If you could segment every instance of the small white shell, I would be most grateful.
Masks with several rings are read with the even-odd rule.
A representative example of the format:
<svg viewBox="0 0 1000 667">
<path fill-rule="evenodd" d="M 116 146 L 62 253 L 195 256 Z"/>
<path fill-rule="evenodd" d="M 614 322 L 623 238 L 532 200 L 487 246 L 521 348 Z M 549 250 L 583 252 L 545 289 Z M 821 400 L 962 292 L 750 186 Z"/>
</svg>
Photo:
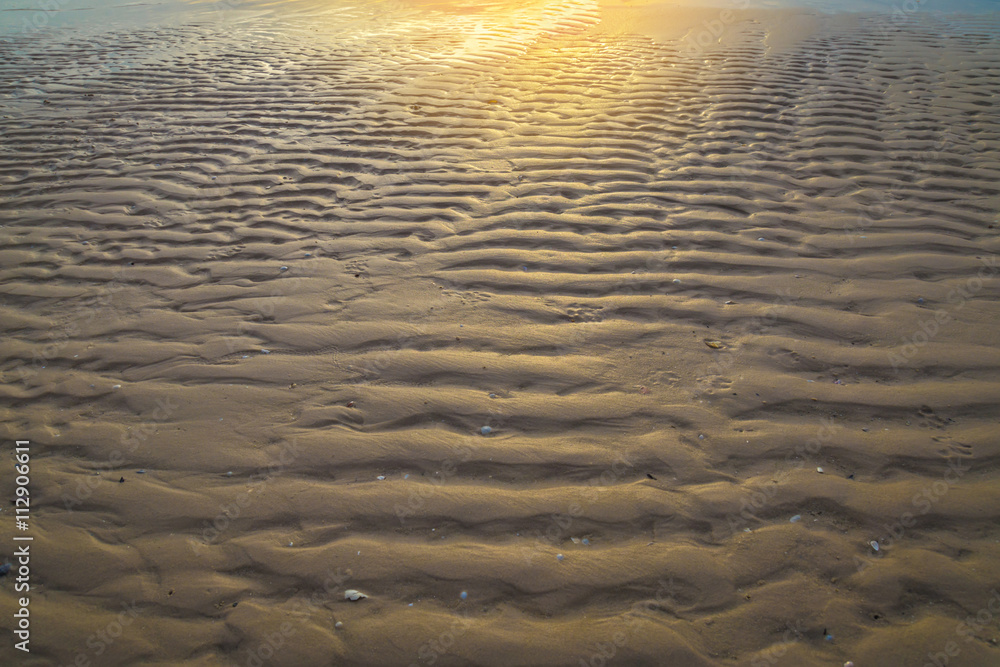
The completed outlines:
<svg viewBox="0 0 1000 667">
<path fill-rule="evenodd" d="M 344 596 L 346 600 L 354 601 L 358 601 L 367 598 L 368 596 L 356 590 L 353 589 L 349 589 L 344 592 Z"/>
</svg>

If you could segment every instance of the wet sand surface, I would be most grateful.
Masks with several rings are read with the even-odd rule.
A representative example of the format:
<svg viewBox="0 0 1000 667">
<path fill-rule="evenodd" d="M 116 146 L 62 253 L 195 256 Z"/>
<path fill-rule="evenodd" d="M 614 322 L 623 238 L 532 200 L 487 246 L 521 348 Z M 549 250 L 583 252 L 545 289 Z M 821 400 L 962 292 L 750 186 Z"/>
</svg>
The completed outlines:
<svg viewBox="0 0 1000 667">
<path fill-rule="evenodd" d="M 877 15 L 595 3 L 418 2 L 409 3 L 198 5 L 183 17 L 141 24 L 11 30 L 0 36 L 0 347 L 5 497 L 14 498 L 13 440 L 31 440 L 31 655 L 14 650 L 14 573 L 0 580 L 2 664 L 180 665 L 854 665 L 1000 664 L 1000 375 L 1000 219 L 1000 17 L 916 12 L 891 21 Z M 1 554 L 13 557 L 14 505 L 4 504 Z M 370 597 L 346 602 L 348 588 Z"/>
</svg>

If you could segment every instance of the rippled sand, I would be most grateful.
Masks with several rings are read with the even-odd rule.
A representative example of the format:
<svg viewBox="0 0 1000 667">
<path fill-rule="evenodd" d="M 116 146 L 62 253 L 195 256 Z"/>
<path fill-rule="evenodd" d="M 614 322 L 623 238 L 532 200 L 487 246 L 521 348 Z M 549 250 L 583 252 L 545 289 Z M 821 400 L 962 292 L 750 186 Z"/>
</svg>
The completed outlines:
<svg viewBox="0 0 1000 667">
<path fill-rule="evenodd" d="M 999 17 L 914 13 L 897 22 L 869 15 L 594 3 L 413 2 L 408 3 L 200 5 L 188 15 L 130 26 L 9 31 L 0 38 L 0 306 L 4 452 L 19 438 L 32 440 L 32 655 L 13 650 L 14 577 L 1 578 L 3 664 L 180 665 L 816 665 L 899 666 L 1000 664 L 1000 414 Z M 11 508 L 3 512 L 4 555 L 13 553 Z M 12 498 L 12 460 L 1 483 Z M 371 597 L 348 603 L 346 588 Z"/>
</svg>

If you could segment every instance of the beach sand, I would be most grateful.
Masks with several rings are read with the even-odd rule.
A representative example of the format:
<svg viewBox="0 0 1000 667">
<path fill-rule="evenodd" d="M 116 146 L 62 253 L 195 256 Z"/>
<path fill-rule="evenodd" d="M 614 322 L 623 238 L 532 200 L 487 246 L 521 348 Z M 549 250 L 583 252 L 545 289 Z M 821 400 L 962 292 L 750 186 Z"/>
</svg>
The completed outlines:
<svg viewBox="0 0 1000 667">
<path fill-rule="evenodd" d="M 14 440 L 30 440 L 30 528 L 16 531 L 13 501 L 0 515 L 2 554 L 15 568 L 0 583 L 2 665 L 693 665 L 1000 665 L 1000 332 L 1000 158 L 1000 18 L 995 14 L 824 14 L 814 10 L 566 0 L 554 3 L 412 1 L 332 5 L 301 2 L 161 7 L 154 21 L 134 8 L 89 21 L 25 9 L 0 38 L 0 351 L 5 497 L 15 498 Z M 30 655 L 16 650 L 15 536 L 31 536 Z M 346 602 L 348 588 L 370 597 Z"/>
</svg>

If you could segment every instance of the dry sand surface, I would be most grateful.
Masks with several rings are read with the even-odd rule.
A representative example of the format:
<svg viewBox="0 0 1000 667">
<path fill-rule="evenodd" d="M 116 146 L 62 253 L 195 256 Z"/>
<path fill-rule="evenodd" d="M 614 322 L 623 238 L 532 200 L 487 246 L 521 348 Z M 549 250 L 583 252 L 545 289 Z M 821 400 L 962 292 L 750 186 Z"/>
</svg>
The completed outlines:
<svg viewBox="0 0 1000 667">
<path fill-rule="evenodd" d="M 1000 664 L 1000 263 L 1000 114 L 1000 17 L 920 11 L 881 16 L 629 2 L 410 2 L 216 4 L 115 10 L 89 21 L 26 7 L 0 37 L 0 362 L 3 402 L 0 556 L 15 566 L 0 582 L 0 665 L 520 665 L 975 666 Z M 19 600 L 15 535 L 30 536 L 30 655 L 15 649 Z M 29 530 L 15 530 L 15 440 L 30 440 Z M 348 588 L 370 597 L 346 602 Z"/>
</svg>

